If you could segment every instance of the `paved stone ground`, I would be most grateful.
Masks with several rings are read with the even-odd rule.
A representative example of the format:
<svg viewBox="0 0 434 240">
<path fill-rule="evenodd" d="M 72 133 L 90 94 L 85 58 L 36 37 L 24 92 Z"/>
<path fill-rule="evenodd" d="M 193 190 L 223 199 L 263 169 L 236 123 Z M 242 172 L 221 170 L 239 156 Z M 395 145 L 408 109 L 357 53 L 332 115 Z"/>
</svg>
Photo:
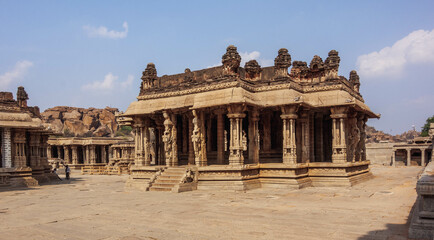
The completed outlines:
<svg viewBox="0 0 434 240">
<path fill-rule="evenodd" d="M 416 198 L 415 188 L 417 174 L 421 171 L 421 167 L 371 167 L 375 178 L 350 188 L 307 188 L 299 190 L 281 190 L 259 189 L 249 191 L 245 193 L 198 191 L 188 192 L 179 194 L 125 190 L 124 184 L 128 176 L 84 176 L 74 172 L 70 181 L 23 190 L 10 190 L 0 192 L 0 239 L 117 239 L 128 240 L 151 239 L 407 239 L 408 224 L 407 219 Z"/>
</svg>

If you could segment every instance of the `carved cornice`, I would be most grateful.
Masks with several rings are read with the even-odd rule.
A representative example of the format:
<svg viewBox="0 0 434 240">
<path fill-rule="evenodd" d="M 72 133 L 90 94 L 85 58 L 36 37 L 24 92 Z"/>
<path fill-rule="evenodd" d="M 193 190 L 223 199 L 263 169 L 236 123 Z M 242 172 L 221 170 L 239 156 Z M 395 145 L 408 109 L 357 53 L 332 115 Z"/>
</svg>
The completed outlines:
<svg viewBox="0 0 434 240">
<path fill-rule="evenodd" d="M 301 93 L 308 93 L 325 91 L 338 90 L 343 90 L 349 93 L 353 97 L 359 101 L 364 102 L 363 98 L 351 88 L 341 81 L 331 85 L 301 85 L 297 83 L 290 80 L 282 81 L 281 83 L 277 82 L 270 82 L 266 83 L 254 84 L 248 81 L 241 79 L 235 79 L 231 80 L 223 79 L 215 83 L 208 83 L 208 85 L 194 86 L 188 89 L 180 90 L 175 90 L 166 92 L 145 94 L 137 97 L 138 100 L 145 100 L 179 96 L 198 93 L 213 91 L 230 88 L 240 87 L 252 93 L 270 91 L 284 89 L 292 89 L 297 91 Z"/>
</svg>

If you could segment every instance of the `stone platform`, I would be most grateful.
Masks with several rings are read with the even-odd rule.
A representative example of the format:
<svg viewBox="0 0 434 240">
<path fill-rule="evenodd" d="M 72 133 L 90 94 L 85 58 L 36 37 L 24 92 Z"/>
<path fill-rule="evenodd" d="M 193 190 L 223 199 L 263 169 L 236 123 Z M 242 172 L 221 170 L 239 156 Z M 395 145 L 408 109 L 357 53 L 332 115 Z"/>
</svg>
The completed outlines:
<svg viewBox="0 0 434 240">
<path fill-rule="evenodd" d="M 263 187 L 268 188 L 281 188 L 296 189 L 313 186 L 316 187 L 346 187 L 373 178 L 369 170 L 369 161 L 363 161 L 361 162 L 339 164 L 333 163 L 316 163 L 294 164 L 273 163 L 259 164 L 231 165 L 216 165 L 197 167 L 193 165 L 180 166 L 186 168 L 191 168 L 196 175 L 197 188 L 204 190 L 221 190 L 244 191 Z M 145 190 L 151 186 L 157 175 L 165 171 L 166 166 L 133 166 L 130 178 L 127 183 L 127 187 L 133 187 Z"/>
<path fill-rule="evenodd" d="M 414 189 L 421 167 L 406 167 L 400 168 L 372 166 L 373 179 L 350 187 L 331 187 L 292 189 L 277 189 L 263 188 L 229 194 L 225 191 L 210 191 L 200 190 L 178 194 L 129 190 L 123 188 L 129 176 L 81 175 L 79 171 L 72 171 L 71 181 L 63 181 L 59 184 L 38 186 L 29 190 L 15 190 L 0 192 L 0 239 L 32 239 L 36 240 L 67 239 L 120 239 L 124 240 L 173 239 L 250 239 L 293 239 L 297 240 L 340 239 L 350 240 L 361 239 L 408 239 L 408 216 L 417 196 Z"/>
</svg>

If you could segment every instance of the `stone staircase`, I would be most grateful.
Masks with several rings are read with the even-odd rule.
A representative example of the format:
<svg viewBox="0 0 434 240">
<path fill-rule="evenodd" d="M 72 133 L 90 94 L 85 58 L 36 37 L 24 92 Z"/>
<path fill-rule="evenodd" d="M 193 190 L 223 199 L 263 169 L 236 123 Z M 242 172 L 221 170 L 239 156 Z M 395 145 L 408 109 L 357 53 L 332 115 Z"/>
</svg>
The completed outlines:
<svg viewBox="0 0 434 240">
<path fill-rule="evenodd" d="M 160 174 L 152 184 L 149 189 L 149 191 L 169 191 L 167 192 L 173 191 L 177 188 L 178 188 L 181 181 L 184 176 L 186 169 L 183 167 L 170 167 Z"/>
</svg>

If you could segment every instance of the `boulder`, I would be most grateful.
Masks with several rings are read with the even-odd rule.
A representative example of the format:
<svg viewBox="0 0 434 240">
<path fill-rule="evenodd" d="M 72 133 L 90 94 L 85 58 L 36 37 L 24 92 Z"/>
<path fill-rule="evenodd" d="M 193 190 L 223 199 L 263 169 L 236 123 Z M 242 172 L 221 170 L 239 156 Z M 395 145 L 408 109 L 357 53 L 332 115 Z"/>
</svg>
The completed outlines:
<svg viewBox="0 0 434 240">
<path fill-rule="evenodd" d="M 70 112 L 65 112 L 63 115 L 63 119 L 66 120 L 80 120 L 80 119 L 82 115 L 78 110 L 74 110 Z"/>
</svg>

